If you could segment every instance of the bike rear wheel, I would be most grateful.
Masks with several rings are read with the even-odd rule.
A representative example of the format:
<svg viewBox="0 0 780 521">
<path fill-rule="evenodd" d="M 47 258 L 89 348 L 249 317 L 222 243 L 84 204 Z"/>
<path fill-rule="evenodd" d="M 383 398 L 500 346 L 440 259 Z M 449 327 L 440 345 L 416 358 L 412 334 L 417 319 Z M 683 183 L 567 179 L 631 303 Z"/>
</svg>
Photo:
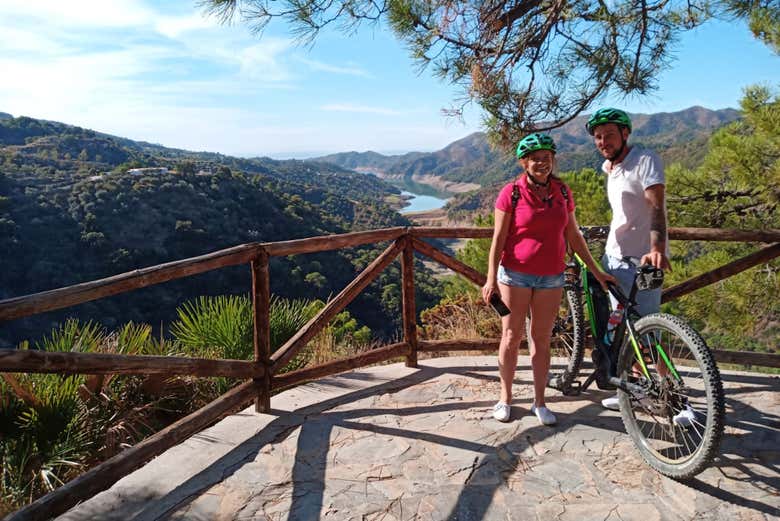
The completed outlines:
<svg viewBox="0 0 780 521">
<path fill-rule="evenodd" d="M 646 462 L 663 475 L 676 479 L 689 479 L 705 469 L 717 454 L 722 436 L 725 412 L 723 387 L 717 366 L 711 353 L 698 333 L 680 318 L 666 314 L 657 313 L 640 318 L 635 325 L 637 337 L 651 379 L 641 375 L 635 349 L 628 338 L 622 347 L 618 361 L 618 377 L 644 387 L 646 392 L 633 395 L 619 390 L 620 409 L 625 428 Z M 677 375 L 668 369 L 661 356 L 657 345 L 672 359 Z"/>
<path fill-rule="evenodd" d="M 551 346 L 552 355 L 562 357 L 567 360 L 565 367 L 561 370 L 554 367 L 550 368 L 549 379 L 550 386 L 563 391 L 569 388 L 578 375 L 583 358 L 585 346 L 584 338 L 585 334 L 581 291 L 576 287 L 566 286 L 564 290 L 558 315 L 555 320 L 552 333 Z"/>
</svg>

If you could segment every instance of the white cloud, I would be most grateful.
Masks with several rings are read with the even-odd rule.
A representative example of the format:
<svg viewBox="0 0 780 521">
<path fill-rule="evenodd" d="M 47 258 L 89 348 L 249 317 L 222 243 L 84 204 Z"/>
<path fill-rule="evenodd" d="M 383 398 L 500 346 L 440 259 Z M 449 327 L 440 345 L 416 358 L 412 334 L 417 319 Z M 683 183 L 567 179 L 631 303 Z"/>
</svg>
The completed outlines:
<svg viewBox="0 0 780 521">
<path fill-rule="evenodd" d="M 292 73 L 282 60 L 284 53 L 291 48 L 291 40 L 268 37 L 259 43 L 245 47 L 233 53 L 233 57 L 240 65 L 241 75 L 247 78 L 274 82 L 289 81 L 292 77 Z"/>
<path fill-rule="evenodd" d="M 67 52 L 71 49 L 67 43 L 55 40 L 46 34 L 20 28 L 0 24 L 3 36 L 0 40 L 0 51 L 3 54 L 30 53 L 39 56 L 43 54 L 51 54 L 55 51 L 61 53 Z"/>
<path fill-rule="evenodd" d="M 133 77 L 154 69 L 155 59 L 166 54 L 162 48 L 148 47 L 126 51 L 102 52 L 82 55 L 41 57 L 37 62 L 0 58 L 0 69 L 7 73 L 0 87 L 3 103 L 10 103 L 6 110 L 20 111 L 28 115 L 36 114 L 50 118 L 55 114 L 69 115 L 69 110 L 86 110 L 103 100 L 121 103 L 128 98 L 139 94 L 138 83 Z"/>
<path fill-rule="evenodd" d="M 338 93 L 349 92 L 343 82 L 355 83 L 351 77 L 373 78 L 369 71 L 352 62 L 328 63 L 307 59 L 291 39 L 267 34 L 260 40 L 250 35 L 245 27 L 221 27 L 215 19 L 204 18 L 192 3 L 164 4 L 165 10 L 156 4 L 123 0 L 102 2 L 33 0 L 23 3 L 0 0 L 0 111 L 63 122 L 120 136 L 191 150 L 207 150 L 240 155 L 298 155 L 301 150 L 341 151 L 351 148 L 382 150 L 433 148 L 444 133 L 432 119 L 429 129 L 415 129 L 411 123 L 432 112 L 428 109 L 416 114 L 406 105 L 395 111 L 391 100 L 386 107 L 346 103 L 325 103 L 328 88 Z M 393 129 L 381 122 L 392 121 Z M 185 13 L 180 16 L 166 14 L 173 12 Z"/>
<path fill-rule="evenodd" d="M 235 98 L 256 96 L 259 89 L 290 89 L 292 75 L 283 57 L 290 47 L 289 40 L 268 37 L 261 42 L 238 35 L 234 29 L 222 29 L 212 20 L 203 19 L 199 12 L 177 18 L 147 12 L 140 4 L 124 1 L 113 12 L 86 2 L 68 3 L 68 8 L 83 11 L 93 7 L 110 23 L 145 24 L 118 37 L 113 32 L 104 32 L 92 15 L 79 16 L 74 26 L 59 27 L 60 2 L 31 2 L 14 6 L 0 5 L 0 67 L 4 79 L 0 84 L 0 109 L 14 114 L 77 123 L 87 113 L 96 111 L 108 113 L 113 105 L 123 106 L 131 102 L 156 107 L 183 105 L 211 106 L 222 103 L 235 104 Z M 36 21 L 2 16 L 2 13 L 41 17 Z M 148 38 L 155 33 L 170 37 L 164 40 Z M 83 26 L 91 21 L 95 21 L 95 29 Z M 51 6 L 53 14 L 44 12 Z"/>
<path fill-rule="evenodd" d="M 178 17 L 164 16 L 158 17 L 154 23 L 156 31 L 172 39 L 176 39 L 186 32 L 219 27 L 218 21 L 212 17 L 207 17 L 197 12 L 190 15 Z"/>
<path fill-rule="evenodd" d="M 150 10 L 139 1 L 129 0 L 71 0 L 67 1 L 57 0 L 32 0 L 30 1 L 13 1 L 0 3 L 0 18 L 7 18 L 13 16 L 26 17 L 39 19 L 46 25 L 65 25 L 73 27 L 127 27 L 150 23 L 155 17 L 155 13 Z"/>
<path fill-rule="evenodd" d="M 137 29 L 150 28 L 159 34 L 174 40 L 180 38 L 184 33 L 221 26 L 215 16 L 209 16 L 194 6 L 184 15 L 178 16 L 167 15 L 149 8 L 142 2 L 134 0 L 72 0 L 65 2 L 58 0 L 33 0 L 28 2 L 10 2 L 0 3 L 0 20 L 8 20 L 14 18 L 17 23 L 29 23 L 30 27 L 40 31 L 43 27 L 52 30 L 67 28 L 70 32 L 75 28 L 87 30 L 94 29 Z M 78 34 L 70 33 L 70 37 L 78 37 Z"/>
<path fill-rule="evenodd" d="M 350 65 L 345 67 L 332 65 L 317 61 L 304 58 L 299 58 L 299 61 L 307 65 L 312 69 L 317 71 L 332 72 L 330 73 L 349 75 L 370 78 L 374 78 L 371 74 L 359 67 Z"/>
<path fill-rule="evenodd" d="M 327 104 L 320 107 L 322 111 L 337 112 L 366 113 L 386 115 L 399 115 L 402 113 L 395 110 L 379 107 L 375 107 L 345 103 L 335 103 L 333 104 Z"/>
</svg>

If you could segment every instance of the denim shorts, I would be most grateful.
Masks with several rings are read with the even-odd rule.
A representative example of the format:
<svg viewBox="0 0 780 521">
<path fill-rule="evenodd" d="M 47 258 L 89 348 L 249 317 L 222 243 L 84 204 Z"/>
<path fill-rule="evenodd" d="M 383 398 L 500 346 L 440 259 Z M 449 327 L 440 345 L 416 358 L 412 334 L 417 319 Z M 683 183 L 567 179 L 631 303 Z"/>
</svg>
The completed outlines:
<svg viewBox="0 0 780 521">
<path fill-rule="evenodd" d="M 565 280 L 563 272 L 556 275 L 535 275 L 511 270 L 506 268 L 502 265 L 499 265 L 497 276 L 498 282 L 505 285 L 516 287 L 538 289 L 554 289 L 563 287 Z"/>
</svg>

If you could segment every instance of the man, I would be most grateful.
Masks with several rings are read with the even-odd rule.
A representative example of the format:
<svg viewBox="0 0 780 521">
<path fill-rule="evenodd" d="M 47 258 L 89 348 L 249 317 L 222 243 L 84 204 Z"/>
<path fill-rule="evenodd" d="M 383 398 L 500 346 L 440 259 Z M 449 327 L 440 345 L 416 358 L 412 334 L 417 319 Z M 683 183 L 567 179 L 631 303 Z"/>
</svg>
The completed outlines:
<svg viewBox="0 0 780 521">
<path fill-rule="evenodd" d="M 628 140 L 632 127 L 630 119 L 624 111 L 612 108 L 603 108 L 592 114 L 586 125 L 589 134 L 593 136 L 595 145 L 605 160 L 601 168 L 607 176 L 607 192 L 613 215 L 602 263 L 606 271 L 616 278 L 621 288 L 628 294 L 634 279 L 635 267 L 630 259 L 639 264 L 651 264 L 657 268 L 670 270 L 665 203 L 665 177 L 662 162 L 659 156 L 651 150 L 629 145 Z M 642 315 L 658 312 L 660 308 L 661 293 L 659 289 L 639 292 L 636 297 L 638 313 Z M 674 418 L 676 424 L 689 424 L 693 419 L 693 412 L 687 407 Z M 602 405 L 608 409 L 619 410 L 617 395 L 603 400 Z M 618 304 L 612 299 L 613 308 Z"/>
</svg>

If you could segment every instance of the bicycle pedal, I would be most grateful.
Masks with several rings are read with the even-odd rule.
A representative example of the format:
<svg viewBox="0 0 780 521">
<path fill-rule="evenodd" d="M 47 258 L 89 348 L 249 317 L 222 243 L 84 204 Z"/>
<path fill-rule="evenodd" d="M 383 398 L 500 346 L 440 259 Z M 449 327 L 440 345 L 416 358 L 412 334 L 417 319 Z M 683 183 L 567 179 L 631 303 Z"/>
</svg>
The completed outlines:
<svg viewBox="0 0 780 521">
<path fill-rule="evenodd" d="M 597 387 L 601 390 L 615 390 L 618 388 L 610 382 L 609 379 L 606 375 L 600 374 L 595 378 Z"/>
<path fill-rule="evenodd" d="M 582 383 L 578 380 L 573 382 L 568 386 L 562 389 L 561 388 L 561 393 L 566 396 L 576 396 L 581 394 L 582 390 Z"/>
</svg>

